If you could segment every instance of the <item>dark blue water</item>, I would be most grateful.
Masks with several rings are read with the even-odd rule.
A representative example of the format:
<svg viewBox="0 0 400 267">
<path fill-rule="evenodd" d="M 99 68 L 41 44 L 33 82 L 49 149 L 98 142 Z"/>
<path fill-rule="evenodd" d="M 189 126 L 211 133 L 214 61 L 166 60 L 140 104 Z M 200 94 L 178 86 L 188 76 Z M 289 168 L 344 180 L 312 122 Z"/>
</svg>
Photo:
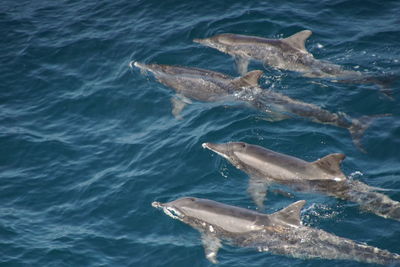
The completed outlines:
<svg viewBox="0 0 400 267">
<path fill-rule="evenodd" d="M 305 28 L 314 31 L 306 46 L 316 57 L 353 69 L 380 74 L 400 73 L 400 1 L 388 1 L 221 1 L 16 1 L 2 0 L 0 7 L 0 266 L 211 266 L 205 258 L 199 235 L 195 230 L 151 207 L 151 201 L 168 201 L 184 196 L 203 197 L 233 205 L 256 209 L 246 192 L 248 177 L 219 157 L 201 147 L 202 142 L 246 141 L 312 161 L 334 151 L 347 154 L 343 167 L 346 174 L 374 186 L 392 189 L 385 193 L 395 200 L 400 200 L 400 102 L 399 83 L 393 84 L 395 100 L 391 101 L 381 95 L 374 85 L 330 83 L 322 80 L 312 81 L 297 74 L 266 68 L 262 86 L 333 111 L 341 111 L 355 116 L 389 113 L 393 116 L 377 119 L 367 131 L 362 141 L 368 153 L 364 154 L 356 149 L 347 130 L 299 119 L 268 122 L 255 110 L 195 102 L 183 111 L 184 120 L 176 120 L 171 114 L 172 91 L 148 77 L 128 68 L 129 61 L 196 66 L 236 76 L 232 58 L 215 50 L 192 43 L 192 39 L 228 32 L 275 38 L 288 36 Z M 302 223 L 400 254 L 400 223 L 358 210 L 357 205 L 316 194 L 295 193 L 293 200 L 271 192 L 266 203 L 268 212 L 273 212 L 299 199 L 308 200 L 302 215 Z M 219 253 L 220 266 L 338 266 L 362 266 L 352 261 L 308 260 L 289 258 L 226 245 Z M 260 63 L 251 63 L 250 69 L 263 68 Z"/>
</svg>

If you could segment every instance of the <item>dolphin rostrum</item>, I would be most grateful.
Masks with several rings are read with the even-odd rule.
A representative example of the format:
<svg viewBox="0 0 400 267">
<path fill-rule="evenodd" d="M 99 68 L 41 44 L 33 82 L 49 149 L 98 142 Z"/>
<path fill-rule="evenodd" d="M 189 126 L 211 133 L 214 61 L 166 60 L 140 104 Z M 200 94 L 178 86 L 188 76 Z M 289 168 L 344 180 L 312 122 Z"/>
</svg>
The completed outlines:
<svg viewBox="0 0 400 267">
<path fill-rule="evenodd" d="M 345 158 L 345 154 L 330 154 L 320 159 L 313 162 L 309 162 L 287 155 L 276 152 L 262 147 L 241 142 L 220 143 L 222 144 L 207 143 L 203 143 L 203 147 L 213 151 L 225 158 L 236 167 L 246 173 L 250 176 L 248 191 L 258 207 L 262 209 L 267 192 L 268 185 L 274 183 L 289 186 L 299 191 L 310 191 L 319 192 L 345 200 L 349 200 L 358 203 L 362 209 L 383 217 L 398 220 L 400 221 L 400 202 L 394 201 L 384 194 L 376 192 L 383 189 L 371 187 L 359 181 L 346 178 L 340 168 L 341 161 Z"/>
<path fill-rule="evenodd" d="M 210 200 L 190 197 L 186 197 L 167 203 L 153 202 L 152 206 L 163 210 L 166 214 L 191 226 L 200 232 L 205 250 L 206 258 L 213 263 L 217 263 L 217 254 L 223 240 L 235 246 L 256 248 L 260 251 L 297 258 L 314 258 L 352 260 L 367 263 L 385 264 L 400 263 L 400 255 L 384 250 L 334 235 L 319 229 L 304 226 L 300 219 L 300 212 L 305 203 L 304 199 L 298 201 L 279 211 L 272 214 L 265 214 L 246 209 L 228 205 Z"/>
<path fill-rule="evenodd" d="M 280 39 L 270 39 L 253 36 L 225 33 L 202 39 L 194 39 L 195 42 L 211 47 L 234 57 L 237 66 L 238 72 L 242 75 L 247 72 L 249 61 L 252 59 L 260 61 L 274 68 L 288 70 L 302 73 L 304 77 L 317 78 L 326 78 L 336 82 L 350 83 L 377 84 L 381 89 L 383 93 L 390 97 L 391 91 L 388 85 L 394 77 L 380 77 L 368 76 L 358 71 L 348 70 L 342 68 L 341 66 L 317 59 L 305 49 L 305 41 L 309 38 L 312 33 L 310 30 L 303 30 L 289 37 Z"/>
<path fill-rule="evenodd" d="M 204 69 L 154 64 L 145 64 L 137 62 L 131 62 L 130 66 L 134 65 L 143 71 L 151 72 L 157 79 L 161 83 L 172 88 L 177 92 L 177 97 L 172 98 L 173 108 L 172 112 L 176 118 L 181 118 L 180 113 L 187 103 L 191 103 L 191 99 L 208 102 L 213 101 L 227 100 L 243 102 L 248 104 L 252 107 L 265 113 L 269 116 L 268 120 L 281 120 L 293 117 L 302 117 L 318 123 L 334 125 L 335 126 L 348 129 L 356 146 L 362 150 L 361 138 L 367 128 L 368 128 L 374 118 L 390 115 L 386 114 L 371 116 L 363 116 L 359 118 L 352 118 L 348 115 L 342 112 L 333 113 L 318 106 L 300 101 L 271 90 L 264 90 L 259 87 L 259 80 L 263 72 L 259 70 L 255 70 L 248 73 L 241 77 L 236 78 L 216 72 Z"/>
</svg>

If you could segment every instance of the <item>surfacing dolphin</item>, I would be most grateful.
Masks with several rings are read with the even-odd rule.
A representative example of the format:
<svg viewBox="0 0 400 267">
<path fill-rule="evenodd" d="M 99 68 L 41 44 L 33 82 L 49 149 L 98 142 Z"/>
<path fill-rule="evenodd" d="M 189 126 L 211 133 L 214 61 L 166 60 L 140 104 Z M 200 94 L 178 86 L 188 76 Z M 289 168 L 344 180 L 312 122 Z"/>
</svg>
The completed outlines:
<svg viewBox="0 0 400 267">
<path fill-rule="evenodd" d="M 321 230 L 302 225 L 300 218 L 300 212 L 305 203 L 304 199 L 298 201 L 279 211 L 272 214 L 265 214 L 246 209 L 228 205 L 210 200 L 190 197 L 186 197 L 167 203 L 153 202 L 152 206 L 163 210 L 166 214 L 191 226 L 200 232 L 205 250 L 206 258 L 213 263 L 217 263 L 217 254 L 223 240 L 235 246 L 256 248 L 260 251 L 297 258 L 313 258 L 351 260 L 367 263 L 385 264 L 400 263 L 400 255 L 384 250 L 337 236 Z"/>
<path fill-rule="evenodd" d="M 219 144 L 209 143 L 204 143 L 202 147 L 213 151 L 225 158 L 236 167 L 246 173 L 250 176 L 248 191 L 259 208 L 262 209 L 267 192 L 268 185 L 274 183 L 285 185 L 299 191 L 311 191 L 323 193 L 327 195 L 336 197 L 340 199 L 352 201 L 358 203 L 362 209 L 383 217 L 398 220 L 400 221 L 400 202 L 394 201 L 382 193 L 374 192 L 382 189 L 371 187 L 359 181 L 346 178 L 340 168 L 340 164 L 345 157 L 345 154 L 330 154 L 320 159 L 313 162 L 309 162 L 287 155 L 276 152 L 262 147 L 241 142 L 231 142 Z"/>
<path fill-rule="evenodd" d="M 305 41 L 309 38 L 312 33 L 310 30 L 303 30 L 289 37 L 280 39 L 270 39 L 253 36 L 225 33 L 202 39 L 194 39 L 195 42 L 214 48 L 235 58 L 238 72 L 242 75 L 247 72 L 249 61 L 252 59 L 260 61 L 274 68 L 298 72 L 302 73 L 304 77 L 317 78 L 326 78 L 332 81 L 346 83 L 377 84 L 383 93 L 390 97 L 391 91 L 389 88 L 389 84 L 395 77 L 381 77 L 369 76 L 357 71 L 343 69 L 341 66 L 317 59 L 305 49 Z"/>
<path fill-rule="evenodd" d="M 181 118 L 180 113 L 187 104 L 191 103 L 191 99 L 208 102 L 220 101 L 225 100 L 242 102 L 246 103 L 250 106 L 267 114 L 269 120 L 273 121 L 286 119 L 292 117 L 302 117 L 318 123 L 334 125 L 335 126 L 348 129 L 351 134 L 354 143 L 360 150 L 365 152 L 361 143 L 361 139 L 365 131 L 374 119 L 380 117 L 390 115 L 386 114 L 371 116 L 363 116 L 359 118 L 352 118 L 348 115 L 342 112 L 334 113 L 321 108 L 318 106 L 300 101 L 271 90 L 264 90 L 259 87 L 259 80 L 263 72 L 259 70 L 255 70 L 248 73 L 241 77 L 236 78 L 216 72 L 204 69 L 154 64 L 145 64 L 137 62 L 131 62 L 130 67 L 135 66 L 144 71 L 151 72 L 157 79 L 161 83 L 174 89 L 177 93 L 177 97 L 172 98 L 173 109 L 172 112 L 176 118 Z"/>
<path fill-rule="evenodd" d="M 226 100 L 237 100 L 241 97 L 237 94 L 242 92 L 243 88 L 248 87 L 252 88 L 258 86 L 258 80 L 262 73 L 261 71 L 254 71 L 247 73 L 244 77 L 234 78 L 221 73 L 203 69 L 167 65 L 153 64 L 145 64 L 137 62 L 131 62 L 130 66 L 138 67 L 141 71 L 151 72 L 159 82 L 175 90 L 177 94 L 171 101 L 173 105 L 172 113 L 176 118 L 181 118 L 180 113 L 186 105 L 191 103 L 191 99 L 206 102 L 214 102 Z"/>
</svg>

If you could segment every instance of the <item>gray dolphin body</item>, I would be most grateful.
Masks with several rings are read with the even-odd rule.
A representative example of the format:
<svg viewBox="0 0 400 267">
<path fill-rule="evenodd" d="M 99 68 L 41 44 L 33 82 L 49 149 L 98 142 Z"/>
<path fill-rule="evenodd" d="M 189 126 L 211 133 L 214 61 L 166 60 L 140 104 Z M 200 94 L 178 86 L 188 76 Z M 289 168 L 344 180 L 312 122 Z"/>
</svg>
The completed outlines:
<svg viewBox="0 0 400 267">
<path fill-rule="evenodd" d="M 201 233 L 207 259 L 217 264 L 217 254 L 222 240 L 236 246 L 256 248 L 261 251 L 298 258 L 317 258 L 351 260 L 368 263 L 387 264 L 400 263 L 400 255 L 384 250 L 334 235 L 319 229 L 312 228 L 302 225 L 300 218 L 300 211 L 304 204 L 304 200 L 298 201 L 283 209 L 272 214 L 263 214 L 250 210 L 224 204 L 210 200 L 190 197 L 186 197 L 167 203 L 153 202 L 152 206 L 163 210 L 166 214 L 191 226 Z"/>
<path fill-rule="evenodd" d="M 352 136 L 355 145 L 362 150 L 361 137 L 374 118 L 388 115 L 366 116 L 358 118 L 352 118 L 343 112 L 333 113 L 319 107 L 315 105 L 296 100 L 272 90 L 264 90 L 259 87 L 259 79 L 263 72 L 259 70 L 249 72 L 243 76 L 236 78 L 216 72 L 203 69 L 154 64 L 144 64 L 137 62 L 130 63 L 144 71 L 152 72 L 159 82 L 167 86 L 173 88 L 179 96 L 172 99 L 173 107 L 173 114 L 179 118 L 181 111 L 192 99 L 202 101 L 209 101 L 228 100 L 248 103 L 252 107 L 264 112 L 268 115 L 270 120 L 280 120 L 299 116 L 319 123 L 332 125 L 348 129 Z"/>
<path fill-rule="evenodd" d="M 395 201 L 383 194 L 375 191 L 383 189 L 371 187 L 357 180 L 347 179 L 340 168 L 341 161 L 345 158 L 345 154 L 331 154 L 313 162 L 309 162 L 287 155 L 272 151 L 262 147 L 241 142 L 232 142 L 219 144 L 204 143 L 202 147 L 212 150 L 226 159 L 239 169 L 247 173 L 250 177 L 249 187 L 248 190 L 258 207 L 263 208 L 263 204 L 266 196 L 268 184 L 274 183 L 286 185 L 299 191 L 311 191 L 318 192 L 345 200 L 349 200 L 358 203 L 362 209 L 383 217 L 398 220 L 400 221 L 400 202 Z"/>
<path fill-rule="evenodd" d="M 342 68 L 341 66 L 317 59 L 305 49 L 305 42 L 312 33 L 310 30 L 303 30 L 289 37 L 280 39 L 270 39 L 253 36 L 249 36 L 229 33 L 216 35 L 209 38 L 199 39 L 194 39 L 195 42 L 211 47 L 234 57 L 237 67 L 239 73 L 242 74 L 246 73 L 249 62 L 252 59 L 260 61 L 269 66 L 279 69 L 288 70 L 302 73 L 304 77 L 317 78 L 327 78 L 337 82 L 350 83 L 370 83 L 378 85 L 383 93 L 390 97 L 391 91 L 388 84 L 390 79 L 382 77 L 367 76 L 358 71 L 348 70 Z"/>
</svg>

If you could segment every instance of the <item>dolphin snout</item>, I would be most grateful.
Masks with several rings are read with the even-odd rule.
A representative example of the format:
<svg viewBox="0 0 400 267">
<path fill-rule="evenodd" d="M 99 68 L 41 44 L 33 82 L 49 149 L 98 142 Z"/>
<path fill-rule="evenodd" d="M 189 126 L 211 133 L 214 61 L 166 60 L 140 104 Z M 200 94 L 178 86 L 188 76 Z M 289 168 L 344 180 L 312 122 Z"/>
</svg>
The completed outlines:
<svg viewBox="0 0 400 267">
<path fill-rule="evenodd" d="M 204 148 L 208 148 L 208 144 L 210 143 L 203 143 L 202 146 Z"/>
<path fill-rule="evenodd" d="M 203 143 L 202 146 L 203 148 L 211 150 L 216 150 L 218 145 L 219 144 L 215 144 L 206 142 L 207 143 Z"/>
<path fill-rule="evenodd" d="M 169 202 L 167 203 L 163 203 L 154 201 L 151 205 L 155 208 L 160 209 L 166 214 L 171 217 L 175 219 L 182 220 L 185 216 L 185 214 L 180 211 L 175 205 L 176 201 Z M 179 205 L 179 201 L 178 199 L 178 203 Z"/>
<path fill-rule="evenodd" d="M 144 64 L 142 64 L 136 61 L 132 61 L 129 63 L 129 67 L 133 69 L 133 65 L 134 66 L 138 68 L 142 68 L 140 69 L 144 68 Z"/>
<path fill-rule="evenodd" d="M 203 143 L 202 146 L 204 148 L 206 148 L 218 154 L 223 157 L 228 159 L 228 147 L 224 144 L 207 143 Z"/>
<path fill-rule="evenodd" d="M 203 45 L 207 45 L 206 46 L 210 43 L 209 42 L 207 38 L 204 39 L 196 38 L 192 40 L 194 41 L 192 42 L 198 43 Z"/>
<path fill-rule="evenodd" d="M 131 61 L 129 64 L 129 67 L 133 69 L 133 67 L 139 68 L 142 71 L 151 71 L 152 69 L 152 65 L 149 65 L 135 61 Z"/>
<path fill-rule="evenodd" d="M 152 207 L 157 208 L 163 208 L 164 206 L 164 204 L 160 202 L 155 201 L 151 203 Z"/>
<path fill-rule="evenodd" d="M 210 149 L 211 150 L 215 150 L 222 149 L 222 145 L 220 144 L 205 142 L 207 143 L 203 143 L 202 146 L 204 148 Z"/>
<path fill-rule="evenodd" d="M 131 61 L 129 64 L 129 66 L 132 70 L 134 66 L 135 67 L 138 68 L 141 73 L 145 75 L 148 71 L 149 72 L 155 73 L 159 67 L 159 65 L 155 64 L 146 64 L 135 61 Z"/>
</svg>

